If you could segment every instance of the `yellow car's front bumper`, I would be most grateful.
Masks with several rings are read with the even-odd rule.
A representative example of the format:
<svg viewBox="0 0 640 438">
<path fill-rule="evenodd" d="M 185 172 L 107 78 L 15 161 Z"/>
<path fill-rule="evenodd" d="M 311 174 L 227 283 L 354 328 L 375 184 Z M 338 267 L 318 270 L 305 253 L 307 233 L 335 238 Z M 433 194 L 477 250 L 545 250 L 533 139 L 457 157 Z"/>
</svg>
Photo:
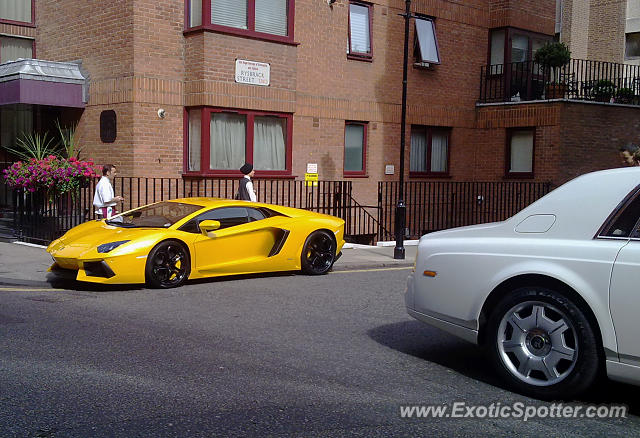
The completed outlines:
<svg viewBox="0 0 640 438">
<path fill-rule="evenodd" d="M 76 271 L 76 280 L 86 282 L 109 284 L 145 283 L 145 268 L 147 255 L 138 256 L 130 255 L 125 255 L 114 257 L 106 257 L 102 259 L 78 259 L 58 257 L 53 256 L 55 262 L 48 270 L 55 273 L 59 268 L 68 271 Z"/>
</svg>

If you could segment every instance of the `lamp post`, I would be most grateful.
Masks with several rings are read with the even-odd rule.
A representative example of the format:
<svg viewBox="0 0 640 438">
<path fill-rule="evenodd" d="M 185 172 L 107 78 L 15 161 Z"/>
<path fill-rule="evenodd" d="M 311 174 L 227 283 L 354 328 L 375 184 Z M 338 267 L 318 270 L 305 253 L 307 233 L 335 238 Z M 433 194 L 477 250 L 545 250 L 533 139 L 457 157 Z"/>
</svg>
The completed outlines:
<svg viewBox="0 0 640 438">
<path fill-rule="evenodd" d="M 395 218 L 395 223 L 396 245 L 394 249 L 394 259 L 405 259 L 404 236 L 406 217 L 406 205 L 404 199 L 404 168 L 406 117 L 407 83 L 408 44 L 409 36 L 409 24 L 412 17 L 410 10 L 411 0 L 405 0 L 405 13 L 401 14 L 405 20 L 404 45 L 403 70 L 403 80 L 402 97 L 401 120 L 400 151 L 399 186 L 399 190 Z"/>
</svg>

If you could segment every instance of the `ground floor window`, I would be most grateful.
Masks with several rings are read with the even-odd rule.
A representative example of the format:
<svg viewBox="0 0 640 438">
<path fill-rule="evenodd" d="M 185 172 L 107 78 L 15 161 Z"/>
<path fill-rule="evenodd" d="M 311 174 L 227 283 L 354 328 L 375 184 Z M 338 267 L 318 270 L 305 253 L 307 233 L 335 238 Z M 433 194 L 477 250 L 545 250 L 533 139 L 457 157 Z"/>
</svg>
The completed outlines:
<svg viewBox="0 0 640 438">
<path fill-rule="evenodd" d="M 449 158 L 450 128 L 417 126 L 413 125 L 411 129 L 410 172 L 410 176 L 443 176 L 448 175 L 449 170 Z"/>
<path fill-rule="evenodd" d="M 23 104 L 13 104 L 9 105 L 0 106 L 0 147 L 3 148 L 7 147 L 12 148 L 16 148 L 18 138 L 22 138 L 26 134 L 31 134 L 33 130 L 34 114 L 33 105 Z"/>
<path fill-rule="evenodd" d="M 240 175 L 239 168 L 246 162 L 252 163 L 257 176 L 285 176 L 291 173 L 292 114 L 277 113 L 204 107 L 206 108 L 189 108 L 186 112 L 185 134 L 186 142 L 185 171 L 219 175 Z"/>
<path fill-rule="evenodd" d="M 535 132 L 534 128 L 520 128 L 507 130 L 507 176 L 514 177 L 533 177 L 534 140 L 534 136 Z"/>
<path fill-rule="evenodd" d="M 367 133 L 367 122 L 359 122 L 347 121 L 345 125 L 345 140 L 344 163 L 344 176 L 360 176 L 366 174 L 366 155 Z"/>
</svg>

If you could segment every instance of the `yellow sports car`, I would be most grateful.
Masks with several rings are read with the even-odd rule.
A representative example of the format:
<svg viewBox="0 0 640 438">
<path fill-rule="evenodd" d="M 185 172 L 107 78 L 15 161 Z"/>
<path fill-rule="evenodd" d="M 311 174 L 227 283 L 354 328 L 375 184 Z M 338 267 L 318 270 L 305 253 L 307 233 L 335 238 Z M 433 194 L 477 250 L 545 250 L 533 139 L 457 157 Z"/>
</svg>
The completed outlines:
<svg viewBox="0 0 640 438">
<path fill-rule="evenodd" d="M 341 254 L 344 243 L 344 221 L 336 217 L 294 208 L 243 201 L 213 198 L 185 198 L 155 203 L 125 212 L 110 219 L 90 221 L 77 226 L 50 244 L 47 250 L 55 260 L 50 270 L 54 272 L 59 269 L 77 271 L 76 280 L 107 284 L 146 283 L 153 287 L 164 288 L 177 287 L 188 279 L 252 273 L 297 270 L 313 275 L 325 274 Z"/>
</svg>

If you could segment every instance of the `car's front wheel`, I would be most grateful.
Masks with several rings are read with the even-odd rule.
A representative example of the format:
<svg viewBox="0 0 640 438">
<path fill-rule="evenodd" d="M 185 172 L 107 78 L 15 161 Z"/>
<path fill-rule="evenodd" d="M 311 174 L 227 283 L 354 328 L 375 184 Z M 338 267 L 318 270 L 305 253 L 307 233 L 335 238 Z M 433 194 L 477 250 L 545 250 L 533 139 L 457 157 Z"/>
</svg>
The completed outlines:
<svg viewBox="0 0 640 438">
<path fill-rule="evenodd" d="M 336 243 L 334 238 L 327 231 L 319 230 L 314 232 L 307 238 L 302 251 L 301 258 L 301 264 L 303 272 L 312 275 L 319 275 L 324 274 L 330 270 L 335 260 L 336 250 Z"/>
<path fill-rule="evenodd" d="M 544 399 L 569 398 L 586 390 L 594 381 L 597 376 L 600 362 L 598 352 L 598 339 L 583 310 L 569 299 L 556 291 L 540 287 L 523 287 L 515 290 L 502 299 L 490 316 L 488 324 L 488 334 L 490 353 L 499 373 L 514 387 L 525 394 Z"/>
<path fill-rule="evenodd" d="M 175 241 L 164 241 L 155 246 L 149 254 L 147 260 L 145 272 L 147 283 L 151 286 L 157 288 L 170 288 L 182 285 L 189 275 L 190 271 L 190 261 L 188 251 L 182 243 Z"/>
</svg>

